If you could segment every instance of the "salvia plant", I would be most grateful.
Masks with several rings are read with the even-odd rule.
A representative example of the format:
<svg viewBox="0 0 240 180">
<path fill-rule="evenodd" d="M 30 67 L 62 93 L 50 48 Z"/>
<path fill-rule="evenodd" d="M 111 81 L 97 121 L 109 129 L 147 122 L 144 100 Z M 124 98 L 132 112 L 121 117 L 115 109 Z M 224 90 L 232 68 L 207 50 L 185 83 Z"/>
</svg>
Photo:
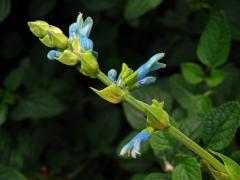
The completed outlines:
<svg viewBox="0 0 240 180">
<path fill-rule="evenodd" d="M 165 133 L 183 144 L 198 156 L 203 168 L 207 168 L 212 176 L 218 180 L 240 180 L 240 166 L 230 158 L 218 152 L 208 149 L 204 149 L 179 130 L 174 120 L 165 109 L 163 101 L 159 101 L 155 99 L 149 104 L 138 99 L 131 95 L 132 90 L 154 83 L 157 79 L 153 76 L 151 76 L 151 72 L 166 68 L 166 64 L 161 62 L 165 55 L 163 52 L 157 53 L 151 57 L 145 63 L 135 70 L 123 62 L 121 71 L 118 73 L 116 69 L 110 69 L 106 75 L 102 72 L 98 63 L 98 54 L 94 49 L 94 44 L 90 37 L 90 33 L 93 25 L 93 21 L 91 17 L 84 18 L 81 12 L 77 18 L 76 22 L 72 23 L 69 27 L 68 37 L 63 33 L 61 29 L 44 21 L 39 20 L 28 22 L 29 27 L 32 33 L 46 46 L 51 48 L 47 54 L 47 58 L 52 61 L 56 61 L 75 68 L 82 74 L 91 78 L 99 79 L 106 86 L 103 90 L 98 90 L 92 87 L 91 88 L 95 93 L 108 102 L 115 104 L 125 102 L 132 106 L 142 113 L 146 119 L 145 128 L 122 146 L 119 155 L 124 157 L 139 158 L 143 157 L 142 152 L 143 145 L 148 143 L 154 134 L 161 132 Z M 204 79 L 201 67 L 193 63 L 187 63 L 182 66 L 183 74 L 193 85 L 205 80 L 207 84 L 213 87 L 217 85 L 224 78 L 221 70 L 215 69 L 211 72 L 212 78 Z M 200 47 L 197 52 L 203 63 L 217 68 L 218 64 L 210 64 L 213 62 L 205 61 L 208 55 L 203 53 L 205 51 Z M 183 166 L 187 164 L 190 165 L 190 170 L 195 164 L 196 159 L 190 158 L 183 162 Z M 174 167 L 166 159 L 166 169 L 170 170 Z M 204 42 L 204 35 L 199 42 Z M 173 175 L 173 179 L 177 179 L 175 175 Z M 182 168 L 177 167 L 176 171 Z M 156 147 L 159 142 L 155 142 Z M 206 95 L 212 92 L 208 91 Z M 204 100 L 205 104 L 209 102 Z M 199 174 L 196 170 L 195 174 Z M 192 179 L 196 179 L 193 175 Z M 220 116 L 216 118 L 222 118 Z"/>
</svg>

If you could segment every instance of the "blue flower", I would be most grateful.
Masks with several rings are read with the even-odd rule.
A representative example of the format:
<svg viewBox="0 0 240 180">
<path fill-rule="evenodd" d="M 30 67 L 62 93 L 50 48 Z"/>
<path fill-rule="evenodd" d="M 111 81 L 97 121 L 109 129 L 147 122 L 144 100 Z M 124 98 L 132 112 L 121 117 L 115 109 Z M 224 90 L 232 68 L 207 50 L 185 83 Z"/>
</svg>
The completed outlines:
<svg viewBox="0 0 240 180">
<path fill-rule="evenodd" d="M 58 58 L 59 58 L 59 57 L 61 54 L 62 53 L 56 50 L 50 50 L 47 55 L 47 58 L 50 60 L 54 60 Z"/>
<path fill-rule="evenodd" d="M 121 149 L 120 154 L 122 156 L 126 155 L 130 156 L 134 158 L 136 158 L 137 155 L 141 155 L 140 150 L 142 145 L 144 144 L 150 139 L 152 132 L 146 131 L 148 130 L 144 130 L 139 133 L 128 143 Z"/>
<path fill-rule="evenodd" d="M 71 24 L 69 27 L 69 37 L 70 39 L 74 39 L 78 38 L 80 43 L 81 48 L 82 48 L 87 51 L 88 50 L 92 50 L 93 48 L 93 43 L 91 39 L 89 39 L 89 36 L 93 25 L 93 21 L 91 17 L 87 17 L 85 21 L 84 21 L 82 17 L 82 13 L 80 13 L 78 17 L 76 22 Z"/>
<path fill-rule="evenodd" d="M 155 71 L 162 68 L 164 68 L 167 66 L 163 63 L 159 63 L 158 61 L 164 57 L 164 53 L 158 53 L 153 56 L 144 64 L 137 69 L 138 75 L 137 74 L 137 79 L 138 81 L 141 80 L 147 76 L 147 74 L 153 71 Z"/>
</svg>

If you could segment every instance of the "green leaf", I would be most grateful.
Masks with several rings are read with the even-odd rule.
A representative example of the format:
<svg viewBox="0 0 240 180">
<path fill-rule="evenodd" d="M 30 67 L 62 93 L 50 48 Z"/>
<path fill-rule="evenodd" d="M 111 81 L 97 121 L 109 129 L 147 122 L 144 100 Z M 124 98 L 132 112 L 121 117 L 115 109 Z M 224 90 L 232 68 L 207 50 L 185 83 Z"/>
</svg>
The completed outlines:
<svg viewBox="0 0 240 180">
<path fill-rule="evenodd" d="M 150 10 L 155 8 L 160 5 L 163 1 L 164 0 L 128 0 L 128 1 L 125 7 L 124 12 L 124 17 L 127 19 L 134 19 L 139 17 L 143 15 Z"/>
<path fill-rule="evenodd" d="M 228 174 L 231 178 L 231 180 L 239 180 L 240 178 L 240 173 L 239 175 L 240 170 L 240 166 L 234 161 L 228 157 L 220 153 L 216 152 L 210 150 L 210 152 L 211 152 L 221 158 L 224 163 L 226 171 L 228 172 Z"/>
<path fill-rule="evenodd" d="M 157 132 L 153 134 L 151 139 L 150 140 L 150 145 L 153 150 L 154 153 L 156 157 L 160 158 L 166 156 L 166 154 L 172 154 L 174 152 L 174 148 L 176 144 L 177 143 L 175 139 L 167 133 L 165 132 Z"/>
<path fill-rule="evenodd" d="M 2 23 L 7 17 L 10 13 L 11 9 L 11 1 L 9 0 L 0 0 L 0 23 Z"/>
<path fill-rule="evenodd" d="M 222 70 L 212 70 L 210 75 L 206 80 L 206 82 L 209 87 L 213 87 L 217 86 L 223 82 L 227 76 L 227 72 L 226 72 Z"/>
<path fill-rule="evenodd" d="M 230 36 L 230 28 L 226 17 L 223 12 L 216 12 L 211 16 L 209 21 L 206 27 L 201 36 L 199 44 L 198 43 L 197 54 L 199 59 L 202 63 L 211 68 L 215 68 L 225 63 L 227 60 L 229 54 L 231 37 Z"/>
<path fill-rule="evenodd" d="M 144 180 L 170 180 L 171 179 L 168 174 L 161 173 L 155 172 L 148 174 L 145 178 Z"/>
<path fill-rule="evenodd" d="M 164 109 L 166 109 L 166 111 L 170 111 L 172 104 L 172 98 L 168 92 L 163 90 L 157 82 L 155 85 L 148 86 L 137 89 L 132 92 L 132 95 L 140 100 L 149 104 L 153 103 L 150 101 L 153 99 L 155 99 L 161 102 L 162 101 L 164 101 Z M 126 103 L 123 103 L 123 107 L 127 120 L 133 128 L 139 129 L 143 129 L 146 125 L 146 117 L 144 117 L 144 115 L 136 109 L 130 105 Z"/>
<path fill-rule="evenodd" d="M 48 13 L 52 11 L 52 10 L 55 6 L 57 2 L 57 0 L 43 0 L 45 1 L 39 0 L 32 0 L 29 7 L 29 13 L 32 18 L 37 18 L 46 16 Z"/>
<path fill-rule="evenodd" d="M 240 8 L 240 1 L 238 0 L 230 0 L 232 1 L 226 0 L 222 0 L 220 1 L 215 1 L 215 6 L 213 7 L 216 7 L 224 11 L 225 12 L 227 17 L 228 17 L 231 29 L 231 34 L 233 39 L 236 40 L 240 40 L 240 18 L 237 16 L 239 16 Z"/>
<path fill-rule="evenodd" d="M 188 89 L 192 88 L 192 86 L 188 87 L 188 85 L 181 76 L 177 75 L 172 75 L 174 76 L 170 77 L 170 83 L 171 91 L 173 95 L 179 104 L 186 110 L 187 110 L 189 116 L 195 115 L 198 114 L 203 114 L 207 112 L 211 109 L 211 100 L 209 97 L 202 95 L 195 95 L 191 93 Z"/>
<path fill-rule="evenodd" d="M 63 106 L 59 100 L 51 94 L 44 90 L 36 89 L 31 92 L 23 99 L 19 102 L 19 104 L 15 107 L 11 113 L 11 117 L 15 120 L 22 120 L 28 118 L 37 119 L 48 118 L 56 116 L 63 112 Z"/>
<path fill-rule="evenodd" d="M 204 127 L 203 140 L 207 147 L 214 150 L 220 150 L 228 146 L 231 142 L 240 124 L 240 106 L 239 102 L 233 102 L 228 102 L 216 108 L 207 114 L 204 118 Z"/>
<path fill-rule="evenodd" d="M 21 174 L 21 173 L 16 170 L 12 168 L 5 167 L 1 165 L 0 168 L 0 179 L 5 180 L 26 180 L 28 179 Z"/>
<path fill-rule="evenodd" d="M 186 80 L 187 81 L 192 84 L 197 84 L 201 82 L 202 80 L 203 82 L 204 77 L 204 73 L 202 69 L 198 64 L 192 63 L 183 63 L 181 66 L 181 70 L 183 75 Z"/>
<path fill-rule="evenodd" d="M 15 91 L 20 85 L 23 79 L 24 71 L 24 69 L 20 67 L 18 68 L 17 68 L 11 71 L 10 72 L 4 80 L 3 85 L 4 83 L 4 87 L 11 91 Z"/>
<path fill-rule="evenodd" d="M 8 106 L 4 104 L 0 104 L 0 125 L 1 125 L 7 120 L 8 110 Z"/>
<path fill-rule="evenodd" d="M 201 180 L 202 178 L 200 167 L 200 166 L 195 158 L 189 158 L 182 163 L 176 166 L 176 167 L 172 175 L 172 180 Z"/>
</svg>

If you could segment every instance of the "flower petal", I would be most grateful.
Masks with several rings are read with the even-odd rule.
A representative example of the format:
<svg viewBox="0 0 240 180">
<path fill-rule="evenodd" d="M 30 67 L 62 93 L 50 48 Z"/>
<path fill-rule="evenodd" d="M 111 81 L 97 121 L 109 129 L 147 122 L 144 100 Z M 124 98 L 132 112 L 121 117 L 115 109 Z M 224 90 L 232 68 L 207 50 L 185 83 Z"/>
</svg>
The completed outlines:
<svg viewBox="0 0 240 180">
<path fill-rule="evenodd" d="M 50 50 L 47 55 L 47 58 L 50 60 L 54 60 L 58 58 L 59 58 L 59 57 L 61 54 L 61 52 L 54 50 Z"/>
<path fill-rule="evenodd" d="M 78 34 L 78 30 L 77 23 L 72 23 L 69 27 L 69 37 L 70 39 L 77 38 Z"/>
<path fill-rule="evenodd" d="M 80 44 L 81 48 L 82 48 L 87 51 L 88 50 L 92 50 L 93 48 L 93 44 L 92 40 L 85 36 L 80 35 Z"/>
<path fill-rule="evenodd" d="M 117 72 L 115 69 L 110 69 L 108 72 L 108 78 L 112 81 L 114 82 L 115 80 L 116 82 Z"/>
<path fill-rule="evenodd" d="M 154 83 L 157 79 L 157 78 L 152 76 L 148 76 L 142 79 L 137 82 L 138 87 L 143 87 L 141 86 L 148 85 Z"/>
<path fill-rule="evenodd" d="M 121 150 L 120 152 L 120 156 L 124 156 L 124 155 L 128 154 L 129 150 L 131 150 L 131 147 L 132 143 L 130 142 L 124 146 Z"/>
<path fill-rule="evenodd" d="M 93 21 L 91 17 L 87 17 L 83 24 L 81 29 L 80 29 L 79 33 L 83 36 L 89 37 L 93 24 Z"/>
</svg>

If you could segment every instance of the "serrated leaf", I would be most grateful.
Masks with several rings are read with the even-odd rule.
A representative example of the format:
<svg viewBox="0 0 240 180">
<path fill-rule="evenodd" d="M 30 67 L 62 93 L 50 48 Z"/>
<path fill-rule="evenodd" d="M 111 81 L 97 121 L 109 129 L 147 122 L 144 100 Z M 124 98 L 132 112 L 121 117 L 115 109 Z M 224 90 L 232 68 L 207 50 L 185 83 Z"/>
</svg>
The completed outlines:
<svg viewBox="0 0 240 180">
<path fill-rule="evenodd" d="M 0 104 L 0 125 L 2 125 L 7 119 L 8 110 L 8 106 L 4 104 Z"/>
<path fill-rule="evenodd" d="M 204 77 L 204 73 L 202 69 L 198 64 L 192 63 L 183 63 L 181 66 L 181 70 L 183 75 L 186 80 L 187 81 L 192 84 L 197 84 L 201 82 L 202 80 L 203 82 Z"/>
<path fill-rule="evenodd" d="M 27 180 L 27 178 L 22 175 L 22 174 L 15 169 L 6 167 L 1 165 L 0 168 L 0 179 L 5 180 Z"/>
<path fill-rule="evenodd" d="M 150 10 L 155 8 L 160 5 L 163 1 L 164 0 L 128 0 L 128 1 L 125 7 L 124 12 L 124 17 L 127 19 L 133 19 L 137 18 L 141 16 Z"/>
<path fill-rule="evenodd" d="M 210 75 L 206 80 L 206 82 L 209 87 L 213 87 L 217 86 L 222 83 L 225 79 L 227 75 L 227 73 L 225 71 L 221 70 L 212 70 Z"/>
<path fill-rule="evenodd" d="M 148 174 L 145 178 L 144 180 L 170 180 L 171 179 L 169 175 L 167 174 L 155 172 Z"/>
<path fill-rule="evenodd" d="M 10 13 L 11 9 L 11 1 L 9 0 L 0 0 L 0 23 L 2 23 L 7 17 Z"/>
<path fill-rule="evenodd" d="M 222 12 L 217 12 L 213 14 L 212 15 L 205 29 L 202 34 L 198 45 L 197 52 L 198 57 L 201 62 L 207 66 L 211 68 L 215 68 L 225 63 L 227 60 L 229 54 L 231 37 L 230 34 L 230 28 L 226 17 L 224 13 Z"/>
<path fill-rule="evenodd" d="M 24 69 L 20 67 L 18 68 L 17 68 L 11 71 L 10 72 L 6 77 L 7 78 L 5 78 L 3 83 L 5 88 L 11 91 L 15 91 L 20 85 L 23 79 L 24 71 Z"/>
<path fill-rule="evenodd" d="M 200 166 L 195 158 L 189 158 L 182 163 L 176 166 L 175 170 L 173 172 L 172 176 L 172 180 L 201 180 L 202 178 L 200 167 Z"/>
<path fill-rule="evenodd" d="M 239 175 L 240 170 L 240 166 L 234 161 L 228 157 L 220 153 L 210 150 L 210 152 L 216 155 L 221 158 L 224 163 L 225 167 L 226 170 L 231 180 L 239 180 L 240 178 L 240 173 Z"/>
<path fill-rule="evenodd" d="M 216 108 L 210 112 L 205 116 L 203 120 L 204 122 L 204 127 L 203 140 L 207 147 L 214 150 L 220 150 L 228 146 L 231 142 L 240 124 L 240 106 L 239 102 L 228 102 Z"/>
<path fill-rule="evenodd" d="M 36 119 L 48 118 L 56 116 L 63 112 L 63 106 L 61 102 L 55 97 L 50 93 L 44 90 L 38 89 L 36 89 L 31 92 L 23 99 L 19 102 L 19 103 L 13 110 L 10 115 L 12 119 L 17 120 L 22 120 L 27 118 Z"/>
<path fill-rule="evenodd" d="M 36 18 L 43 17 L 49 13 L 55 6 L 57 2 L 57 0 L 32 0 L 29 7 L 29 13 L 31 17 Z"/>
<path fill-rule="evenodd" d="M 135 90 L 132 92 L 132 95 L 138 99 L 147 103 L 150 104 L 152 99 L 155 99 L 161 102 L 162 101 L 164 101 L 164 109 L 166 109 L 166 111 L 170 111 L 172 104 L 172 98 L 168 92 L 163 90 L 158 83 L 155 84 L 150 86 L 146 86 Z M 123 103 L 123 107 L 127 120 L 133 128 L 139 129 L 143 129 L 146 125 L 146 117 L 144 117 L 144 115 L 136 109 L 130 105 L 126 103 Z"/>
</svg>

